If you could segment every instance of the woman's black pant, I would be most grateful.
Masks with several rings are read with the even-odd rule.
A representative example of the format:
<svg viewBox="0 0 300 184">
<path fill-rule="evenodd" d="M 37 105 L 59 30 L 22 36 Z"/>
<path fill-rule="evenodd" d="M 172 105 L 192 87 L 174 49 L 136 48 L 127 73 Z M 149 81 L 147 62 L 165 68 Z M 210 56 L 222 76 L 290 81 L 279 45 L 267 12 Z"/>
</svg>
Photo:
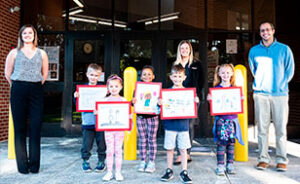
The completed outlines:
<svg viewBox="0 0 300 184">
<path fill-rule="evenodd" d="M 11 107 L 14 125 L 15 143 L 15 148 L 17 165 L 19 173 L 29 173 L 27 172 L 38 173 L 40 166 L 40 135 L 42 119 L 43 109 L 43 85 L 39 82 L 35 82 L 13 81 L 11 89 Z M 28 127 L 29 129 L 29 155 L 27 154 L 26 137 Z M 28 126 L 27 119 L 29 116 L 29 124 Z"/>
</svg>

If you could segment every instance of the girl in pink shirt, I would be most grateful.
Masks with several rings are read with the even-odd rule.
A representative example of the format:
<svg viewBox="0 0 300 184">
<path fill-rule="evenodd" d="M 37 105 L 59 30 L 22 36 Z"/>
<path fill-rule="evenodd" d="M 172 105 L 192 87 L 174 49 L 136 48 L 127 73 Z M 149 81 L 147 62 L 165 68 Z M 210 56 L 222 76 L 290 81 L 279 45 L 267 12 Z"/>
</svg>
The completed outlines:
<svg viewBox="0 0 300 184">
<path fill-rule="evenodd" d="M 109 181 L 114 178 L 113 177 L 113 164 L 114 154 L 115 156 L 115 179 L 118 181 L 122 181 L 124 178 L 121 173 L 122 159 L 122 149 L 125 133 L 124 131 L 105 131 L 105 140 L 107 147 L 106 153 L 107 167 L 107 172 L 102 179 L 105 181 Z M 126 99 L 119 94 L 122 89 L 122 79 L 117 75 L 112 75 L 108 78 L 107 82 L 107 86 L 109 94 L 108 95 L 105 99 L 105 101 L 126 101 Z"/>
</svg>

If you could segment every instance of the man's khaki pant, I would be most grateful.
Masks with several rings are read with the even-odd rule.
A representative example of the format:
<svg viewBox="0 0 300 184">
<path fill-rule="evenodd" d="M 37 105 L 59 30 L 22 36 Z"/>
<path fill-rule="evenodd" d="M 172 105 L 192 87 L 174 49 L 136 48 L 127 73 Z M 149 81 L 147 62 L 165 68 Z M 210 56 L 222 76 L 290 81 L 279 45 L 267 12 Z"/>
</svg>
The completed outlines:
<svg viewBox="0 0 300 184">
<path fill-rule="evenodd" d="M 287 136 L 287 132 L 286 127 L 287 127 L 289 107 L 288 104 L 288 96 L 273 96 L 258 94 L 253 94 L 255 109 L 255 120 L 258 125 L 258 143 L 259 153 L 258 162 L 270 163 L 270 157 L 268 153 L 268 141 L 269 127 L 271 122 L 271 118 L 274 124 L 276 137 L 276 163 L 282 163 L 287 164 L 288 162 L 286 148 Z"/>
</svg>

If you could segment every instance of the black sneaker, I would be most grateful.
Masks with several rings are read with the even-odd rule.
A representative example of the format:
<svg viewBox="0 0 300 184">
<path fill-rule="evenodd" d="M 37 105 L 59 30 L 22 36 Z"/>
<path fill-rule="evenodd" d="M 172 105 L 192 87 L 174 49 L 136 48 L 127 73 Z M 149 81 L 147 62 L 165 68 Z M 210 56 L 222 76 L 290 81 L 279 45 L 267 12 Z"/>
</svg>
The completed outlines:
<svg viewBox="0 0 300 184">
<path fill-rule="evenodd" d="M 166 182 L 172 179 L 173 179 L 174 175 L 173 177 L 173 173 L 172 169 L 168 168 L 166 169 L 166 173 L 161 177 L 161 181 L 166 181 Z"/>
<path fill-rule="evenodd" d="M 193 183 L 191 179 L 190 179 L 188 175 L 187 170 L 183 170 L 180 174 L 181 179 L 185 184 L 189 184 Z"/>
<path fill-rule="evenodd" d="M 95 172 L 99 172 L 100 173 L 106 170 L 106 166 L 104 162 L 100 161 L 99 161 L 95 169 Z"/>
</svg>

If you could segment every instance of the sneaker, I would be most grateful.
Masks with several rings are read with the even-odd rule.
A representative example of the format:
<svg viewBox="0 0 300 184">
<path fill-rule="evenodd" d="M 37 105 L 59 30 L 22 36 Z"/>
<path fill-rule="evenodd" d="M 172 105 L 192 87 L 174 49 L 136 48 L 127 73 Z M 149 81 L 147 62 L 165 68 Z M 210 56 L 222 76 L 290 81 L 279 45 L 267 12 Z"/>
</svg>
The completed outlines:
<svg viewBox="0 0 300 184">
<path fill-rule="evenodd" d="M 235 171 L 235 167 L 234 169 L 233 163 L 228 163 L 226 167 L 226 172 L 229 174 L 235 174 L 236 172 Z"/>
<path fill-rule="evenodd" d="M 218 166 L 217 164 L 216 173 L 218 176 L 224 176 L 225 174 L 225 170 L 224 165 L 219 164 Z"/>
<path fill-rule="evenodd" d="M 156 170 L 155 165 L 155 163 L 151 161 L 149 161 L 145 170 L 145 172 L 152 173 Z"/>
<path fill-rule="evenodd" d="M 140 172 L 144 172 L 145 171 L 146 163 L 145 161 L 141 161 L 138 166 L 138 171 Z"/>
<path fill-rule="evenodd" d="M 287 171 L 287 165 L 282 163 L 278 163 L 276 167 L 277 172 L 278 171 L 282 171 L 283 172 Z"/>
<path fill-rule="evenodd" d="M 110 171 L 108 171 L 104 176 L 102 179 L 104 181 L 111 181 L 109 180 L 113 179 L 113 173 Z"/>
<path fill-rule="evenodd" d="M 188 177 L 188 173 L 187 170 L 183 170 L 180 174 L 181 180 L 184 182 L 182 183 L 189 184 L 193 183 L 189 176 Z"/>
<path fill-rule="evenodd" d="M 168 168 L 167 170 L 166 168 L 166 173 L 161 177 L 161 181 L 168 181 L 172 179 L 173 179 L 174 175 L 173 177 L 173 173 L 172 169 Z"/>
<path fill-rule="evenodd" d="M 88 160 L 84 160 L 82 164 L 82 170 L 85 172 L 90 172 L 93 170 L 91 168 Z"/>
<path fill-rule="evenodd" d="M 270 165 L 267 163 L 263 162 L 259 162 L 256 167 L 258 170 L 264 170 Z"/>
<path fill-rule="evenodd" d="M 124 179 L 124 178 L 121 172 L 120 171 L 116 171 L 115 175 L 115 179 L 118 181 L 123 181 Z"/>
<path fill-rule="evenodd" d="M 106 166 L 104 162 L 100 161 L 99 161 L 95 169 L 95 172 L 102 172 L 106 170 Z"/>
</svg>

